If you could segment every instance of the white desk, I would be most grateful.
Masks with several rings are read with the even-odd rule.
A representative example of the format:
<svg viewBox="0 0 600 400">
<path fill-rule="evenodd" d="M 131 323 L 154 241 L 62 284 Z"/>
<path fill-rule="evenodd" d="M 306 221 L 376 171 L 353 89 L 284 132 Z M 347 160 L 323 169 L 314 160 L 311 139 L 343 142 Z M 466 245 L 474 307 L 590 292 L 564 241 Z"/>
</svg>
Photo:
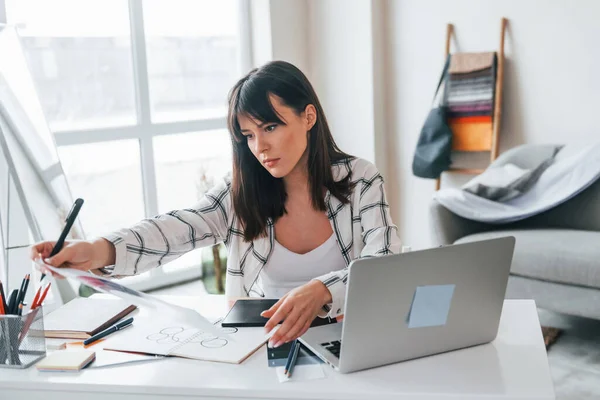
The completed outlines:
<svg viewBox="0 0 600 400">
<path fill-rule="evenodd" d="M 336 372 L 325 366 L 326 379 L 298 382 L 279 383 L 273 368 L 267 368 L 266 351 L 263 347 L 240 365 L 214 363 L 174 358 L 97 370 L 90 369 L 77 373 L 57 373 L 39 372 L 33 367 L 26 370 L 0 369 L 0 399 L 63 400 L 94 400 L 99 399 L 123 400 L 192 399 L 416 399 L 423 400 L 446 399 L 537 399 L 555 399 L 546 353 L 534 302 L 529 300 L 506 300 L 497 339 L 492 343 L 462 350 L 345 375 Z M 225 299 L 219 296 L 207 296 L 200 299 L 170 298 L 179 304 L 197 305 L 196 309 L 220 314 L 227 309 Z"/>
</svg>

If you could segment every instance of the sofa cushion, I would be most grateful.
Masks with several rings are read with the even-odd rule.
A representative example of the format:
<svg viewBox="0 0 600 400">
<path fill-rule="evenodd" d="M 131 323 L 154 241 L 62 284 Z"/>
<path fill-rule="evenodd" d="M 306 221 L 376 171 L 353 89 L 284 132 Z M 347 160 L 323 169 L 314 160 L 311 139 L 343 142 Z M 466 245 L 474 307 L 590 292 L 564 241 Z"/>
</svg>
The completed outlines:
<svg viewBox="0 0 600 400">
<path fill-rule="evenodd" d="M 455 243 L 463 243 L 505 236 L 514 236 L 516 240 L 514 255 L 511 270 L 511 274 L 554 282 L 579 285 L 589 287 L 600 288 L 600 232 L 562 229 L 533 229 L 529 230 L 499 230 L 469 235 L 459 239 Z"/>
</svg>

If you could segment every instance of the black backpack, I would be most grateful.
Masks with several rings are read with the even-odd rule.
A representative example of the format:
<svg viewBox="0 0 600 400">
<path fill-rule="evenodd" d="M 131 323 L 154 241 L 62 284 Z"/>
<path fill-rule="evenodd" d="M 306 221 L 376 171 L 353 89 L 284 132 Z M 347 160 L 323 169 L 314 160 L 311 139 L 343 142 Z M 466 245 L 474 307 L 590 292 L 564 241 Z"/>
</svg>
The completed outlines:
<svg viewBox="0 0 600 400">
<path fill-rule="evenodd" d="M 451 162 L 452 132 L 446 121 L 447 109 L 443 96 L 437 107 L 431 109 L 422 128 L 414 155 L 412 167 L 413 174 L 418 177 L 435 179 L 439 178 L 442 172 L 449 169 Z M 441 85 L 445 78 L 450 64 L 450 54 L 447 59 L 435 93 L 433 101 L 435 101 Z"/>
</svg>

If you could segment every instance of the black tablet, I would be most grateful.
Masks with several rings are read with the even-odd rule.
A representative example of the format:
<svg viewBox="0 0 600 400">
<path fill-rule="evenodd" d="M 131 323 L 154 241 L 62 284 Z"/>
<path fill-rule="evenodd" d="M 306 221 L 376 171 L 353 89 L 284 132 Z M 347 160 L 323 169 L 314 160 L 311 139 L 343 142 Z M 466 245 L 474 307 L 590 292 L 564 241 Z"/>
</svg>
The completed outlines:
<svg viewBox="0 0 600 400">
<path fill-rule="evenodd" d="M 233 306 L 221 323 L 222 327 L 263 327 L 269 319 L 259 315 L 264 311 L 267 310 L 276 303 L 279 299 L 240 299 L 235 302 Z"/>
<path fill-rule="evenodd" d="M 221 327 L 263 327 L 269 319 L 259 315 L 264 311 L 272 307 L 279 299 L 240 299 L 235 302 L 233 306 L 221 323 Z M 312 322 L 311 327 L 319 326 L 338 322 L 334 319 L 316 317 L 314 321 Z"/>
</svg>

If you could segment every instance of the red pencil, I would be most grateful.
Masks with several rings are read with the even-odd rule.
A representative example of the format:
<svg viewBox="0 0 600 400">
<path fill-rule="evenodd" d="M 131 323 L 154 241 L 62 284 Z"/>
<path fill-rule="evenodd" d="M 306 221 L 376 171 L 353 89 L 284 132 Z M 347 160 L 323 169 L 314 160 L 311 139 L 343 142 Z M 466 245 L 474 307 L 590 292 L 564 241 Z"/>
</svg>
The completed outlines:
<svg viewBox="0 0 600 400">
<path fill-rule="evenodd" d="M 36 307 L 42 305 L 42 304 L 46 297 L 51 284 L 52 283 L 48 283 L 48 284 L 45 289 L 43 293 L 40 297 L 36 306 Z"/>
<path fill-rule="evenodd" d="M 36 308 L 37 304 L 37 302 L 39 299 L 43 285 L 41 285 L 36 292 L 36 293 L 30 307 L 30 310 L 32 310 Z"/>
<path fill-rule="evenodd" d="M 0 306 L 1 310 L 0 314 L 6 314 L 7 308 L 6 310 L 7 306 L 4 290 L 3 287 L 1 280 L 0 283 Z"/>
</svg>

